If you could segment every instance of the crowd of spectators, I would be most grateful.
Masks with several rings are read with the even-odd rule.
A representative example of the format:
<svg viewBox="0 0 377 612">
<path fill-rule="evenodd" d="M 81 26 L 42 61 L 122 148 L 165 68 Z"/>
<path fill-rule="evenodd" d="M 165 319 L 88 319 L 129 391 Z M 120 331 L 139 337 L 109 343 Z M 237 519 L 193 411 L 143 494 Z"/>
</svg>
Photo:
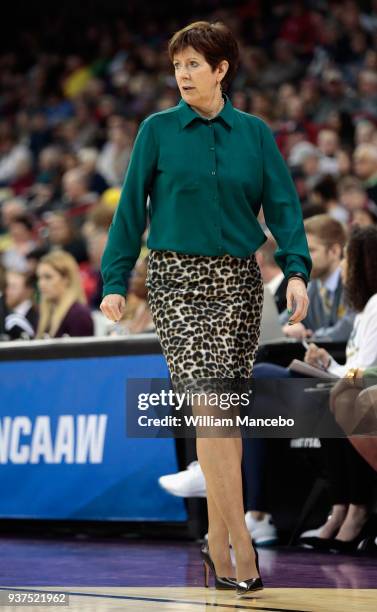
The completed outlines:
<svg viewBox="0 0 377 612">
<path fill-rule="evenodd" d="M 140 121 L 147 115 L 175 105 L 180 97 L 167 53 L 167 41 L 176 29 L 195 19 L 222 20 L 230 26 L 240 42 L 241 66 L 228 94 L 235 108 L 261 117 L 272 129 L 280 149 L 289 166 L 301 199 L 304 218 L 325 212 L 346 226 L 377 224 L 377 1 L 365 2 L 323 0 L 262 3 L 255 1 L 229 3 L 210 0 L 186 8 L 186 19 L 167 12 L 138 26 L 138 20 L 121 16 L 107 20 L 89 18 L 86 25 L 73 25 L 52 16 L 48 34 L 21 25 L 12 48 L 3 48 L 0 54 L 0 292 L 5 293 L 0 308 L 0 335 L 11 336 L 4 327 L 4 316 L 18 306 L 7 300 L 7 286 L 13 282 L 16 274 L 23 276 L 27 288 L 33 281 L 35 289 L 32 299 L 38 306 L 43 300 L 39 268 L 49 266 L 41 260 L 55 250 L 67 252 L 75 261 L 83 293 L 78 300 L 100 318 L 98 310 L 101 299 L 100 259 Z M 136 281 L 130 284 L 125 326 L 119 334 L 152 329 L 153 325 L 145 309 L 146 296 Z M 102 322 L 91 329 L 86 325 L 75 334 L 110 333 L 110 326 Z M 135 275 L 140 281 L 147 251 L 145 241 Z M 45 335 L 57 335 L 54 331 L 46 326 Z M 34 337 L 24 329 L 21 336 Z"/>
</svg>

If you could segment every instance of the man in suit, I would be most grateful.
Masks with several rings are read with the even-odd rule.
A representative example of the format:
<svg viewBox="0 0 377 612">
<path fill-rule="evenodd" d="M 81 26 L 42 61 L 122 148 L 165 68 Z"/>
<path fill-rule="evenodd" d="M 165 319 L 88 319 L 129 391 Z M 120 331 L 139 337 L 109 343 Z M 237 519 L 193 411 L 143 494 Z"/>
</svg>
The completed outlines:
<svg viewBox="0 0 377 612">
<path fill-rule="evenodd" d="M 341 223 L 326 214 L 320 214 L 306 219 L 304 223 L 310 252 L 313 263 L 311 275 L 311 281 L 308 286 L 308 294 L 310 302 L 307 317 L 300 323 L 293 325 L 288 325 L 289 316 L 286 310 L 279 316 L 285 335 L 299 339 L 309 338 L 316 340 L 346 342 L 352 329 L 355 313 L 346 306 L 344 293 L 340 270 L 340 264 L 346 239 L 346 231 Z"/>
</svg>

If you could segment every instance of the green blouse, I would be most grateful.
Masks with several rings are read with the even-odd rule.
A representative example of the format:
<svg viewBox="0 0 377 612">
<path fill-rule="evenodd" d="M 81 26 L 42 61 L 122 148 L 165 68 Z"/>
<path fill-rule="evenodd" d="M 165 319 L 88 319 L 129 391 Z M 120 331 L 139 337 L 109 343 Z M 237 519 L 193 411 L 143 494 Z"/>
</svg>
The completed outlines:
<svg viewBox="0 0 377 612">
<path fill-rule="evenodd" d="M 212 120 L 204 119 L 182 99 L 177 106 L 150 115 L 141 123 L 133 148 L 122 189 L 119 203 L 111 225 L 101 264 L 101 269 L 104 283 L 103 296 L 112 293 L 124 295 L 128 277 L 139 255 L 142 235 L 149 221 L 147 248 L 155 250 L 171 250 L 183 253 L 213 256 L 228 254 L 238 257 L 248 257 L 265 242 L 266 237 L 257 219 L 262 204 L 266 224 L 279 245 L 274 257 L 287 278 L 292 272 L 300 272 L 309 278 L 312 265 L 303 224 L 301 206 L 290 174 L 269 127 L 259 118 L 234 108 L 229 98 L 225 95 L 225 104 L 221 112 Z"/>
</svg>

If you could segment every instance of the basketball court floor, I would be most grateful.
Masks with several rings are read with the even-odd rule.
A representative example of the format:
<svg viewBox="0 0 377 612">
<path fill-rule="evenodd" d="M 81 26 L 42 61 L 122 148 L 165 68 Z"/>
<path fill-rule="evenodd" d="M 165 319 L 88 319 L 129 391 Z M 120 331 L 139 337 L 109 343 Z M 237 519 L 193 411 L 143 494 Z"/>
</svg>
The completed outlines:
<svg viewBox="0 0 377 612">
<path fill-rule="evenodd" d="M 215 590 L 211 579 L 210 588 L 204 588 L 203 568 L 199 553 L 200 543 L 161 540 L 95 539 L 75 537 L 51 539 L 0 537 L 0 612 L 19 609 L 32 612 L 51 610 L 57 611 L 61 606 L 38 605 L 17 607 L 4 604 L 5 590 L 14 594 L 37 593 L 44 591 L 69 594 L 69 612 L 83 611 L 98 612 L 128 610 L 140 612 L 234 611 L 251 610 L 278 612 L 373 612 L 377 611 L 377 557 L 334 555 L 285 548 L 259 549 L 261 571 L 266 589 L 247 598 L 238 598 L 234 592 Z"/>
</svg>

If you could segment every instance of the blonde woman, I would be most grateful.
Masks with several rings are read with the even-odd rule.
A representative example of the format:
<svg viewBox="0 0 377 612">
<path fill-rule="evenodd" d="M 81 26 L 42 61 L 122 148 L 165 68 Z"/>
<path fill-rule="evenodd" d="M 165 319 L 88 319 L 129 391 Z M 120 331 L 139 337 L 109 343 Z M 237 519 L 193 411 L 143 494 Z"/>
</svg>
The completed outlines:
<svg viewBox="0 0 377 612">
<path fill-rule="evenodd" d="M 73 256 L 64 251 L 55 250 L 42 257 L 37 268 L 38 285 L 40 293 L 40 317 L 36 338 L 71 336 L 91 336 L 94 332 L 93 322 L 90 310 L 86 304 L 86 300 L 81 283 L 79 267 Z"/>
</svg>

